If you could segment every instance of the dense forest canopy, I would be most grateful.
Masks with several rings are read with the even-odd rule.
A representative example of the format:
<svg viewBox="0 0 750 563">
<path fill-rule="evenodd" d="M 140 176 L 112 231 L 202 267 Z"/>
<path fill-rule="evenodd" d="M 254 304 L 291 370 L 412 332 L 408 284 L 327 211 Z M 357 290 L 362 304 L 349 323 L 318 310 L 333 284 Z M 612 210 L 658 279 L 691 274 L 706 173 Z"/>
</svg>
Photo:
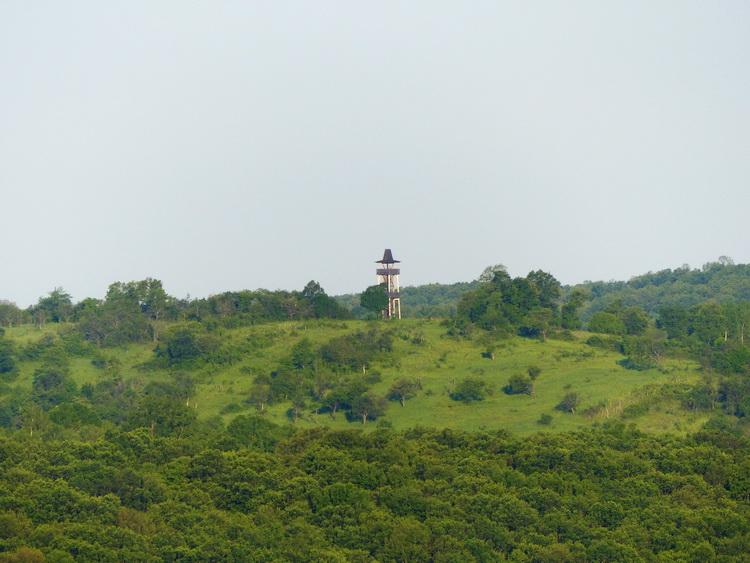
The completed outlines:
<svg viewBox="0 0 750 563">
<path fill-rule="evenodd" d="M 654 319 L 660 308 L 667 306 L 680 306 L 688 308 L 709 301 L 715 301 L 720 303 L 750 301 L 750 265 L 736 264 L 728 257 L 720 257 L 717 261 L 704 264 L 701 268 L 691 268 L 687 264 L 675 269 L 668 269 L 636 276 L 627 281 L 587 282 L 574 286 L 569 290 L 582 290 L 591 295 L 590 301 L 580 311 L 585 321 L 595 312 L 602 310 L 610 303 L 620 299 L 628 305 L 641 307 Z"/>
<path fill-rule="evenodd" d="M 620 425 L 586 432 L 518 438 L 506 433 L 435 431 L 419 427 L 400 434 L 384 428 L 373 432 L 310 430 L 290 434 L 258 417 L 239 416 L 227 427 L 194 426 L 180 437 L 154 437 L 147 429 L 112 432 L 94 442 L 0 439 L 0 561 L 212 561 L 570 561 L 741 561 L 750 550 L 749 446 L 746 440 L 707 430 L 690 438 L 645 435 Z"/>
</svg>

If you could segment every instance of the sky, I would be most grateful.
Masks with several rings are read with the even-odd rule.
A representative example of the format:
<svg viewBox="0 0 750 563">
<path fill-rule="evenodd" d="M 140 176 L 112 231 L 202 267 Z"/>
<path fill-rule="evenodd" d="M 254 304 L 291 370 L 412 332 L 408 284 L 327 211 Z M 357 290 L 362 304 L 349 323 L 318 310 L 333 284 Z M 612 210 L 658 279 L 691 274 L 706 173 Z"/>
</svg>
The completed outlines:
<svg viewBox="0 0 750 563">
<path fill-rule="evenodd" d="M 314 279 L 331 295 L 359 292 L 376 282 L 375 265 L 387 247 L 401 263 L 401 286 L 475 280 L 488 265 L 504 264 L 513 277 L 544 269 L 564 284 L 616 280 L 687 264 L 696 269 L 725 255 L 740 263 L 749 263 L 750 141 L 750 3 L 746 1 L 387 1 L 169 1 L 149 2 L 0 0 L 0 298 L 27 307 L 60 286 L 78 300 L 103 297 L 111 283 L 158 278 L 171 296 L 197 298 L 240 289 L 299 290 Z"/>
</svg>

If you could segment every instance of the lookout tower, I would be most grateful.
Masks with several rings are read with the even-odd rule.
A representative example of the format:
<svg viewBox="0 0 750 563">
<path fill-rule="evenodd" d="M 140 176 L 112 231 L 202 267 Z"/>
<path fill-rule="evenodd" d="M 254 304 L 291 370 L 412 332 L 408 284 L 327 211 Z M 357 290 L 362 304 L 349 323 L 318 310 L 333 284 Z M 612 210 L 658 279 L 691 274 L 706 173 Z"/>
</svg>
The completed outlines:
<svg viewBox="0 0 750 563">
<path fill-rule="evenodd" d="M 383 311 L 383 318 L 401 318 L 400 295 L 399 277 L 400 269 L 394 266 L 401 262 L 395 260 L 390 249 L 386 249 L 383 258 L 375 263 L 380 264 L 376 271 L 378 284 L 385 284 L 386 289 L 389 300 L 387 309 Z"/>
</svg>

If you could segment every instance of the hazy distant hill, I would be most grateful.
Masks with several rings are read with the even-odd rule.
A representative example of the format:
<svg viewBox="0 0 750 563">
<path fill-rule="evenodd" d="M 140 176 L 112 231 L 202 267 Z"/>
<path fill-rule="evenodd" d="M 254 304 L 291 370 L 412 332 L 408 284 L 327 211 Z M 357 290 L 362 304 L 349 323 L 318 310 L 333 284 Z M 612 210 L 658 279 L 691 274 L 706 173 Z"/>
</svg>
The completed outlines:
<svg viewBox="0 0 750 563">
<path fill-rule="evenodd" d="M 594 312 L 603 310 L 607 304 L 621 298 L 625 305 L 642 307 L 651 317 L 655 317 L 662 306 L 675 305 L 688 307 L 709 301 L 724 302 L 750 301 L 750 265 L 733 263 L 730 258 L 722 257 L 717 261 L 705 264 L 700 268 L 692 269 L 687 265 L 674 269 L 667 269 L 635 276 L 627 281 L 589 281 L 573 286 L 565 286 L 563 298 L 575 289 L 582 289 L 592 296 L 580 310 L 581 317 L 586 322 Z M 402 312 L 406 318 L 428 318 L 452 316 L 462 293 L 477 287 L 480 282 L 476 281 L 452 283 L 402 287 Z M 359 306 L 359 294 L 349 294 L 334 298 L 352 310 L 355 316 L 364 317 L 368 313 Z"/>
<path fill-rule="evenodd" d="M 629 281 L 589 282 L 566 288 L 566 290 L 583 289 L 591 295 L 591 300 L 579 311 L 585 322 L 594 312 L 603 310 L 608 304 L 618 299 L 622 299 L 626 306 L 641 306 L 650 316 L 655 317 L 660 309 L 665 306 L 677 305 L 688 307 L 709 301 L 724 302 L 750 301 L 750 265 L 735 265 L 729 258 L 723 257 L 716 262 L 709 262 L 700 268 L 692 269 L 687 265 L 673 270 L 669 269 L 633 277 Z"/>
</svg>

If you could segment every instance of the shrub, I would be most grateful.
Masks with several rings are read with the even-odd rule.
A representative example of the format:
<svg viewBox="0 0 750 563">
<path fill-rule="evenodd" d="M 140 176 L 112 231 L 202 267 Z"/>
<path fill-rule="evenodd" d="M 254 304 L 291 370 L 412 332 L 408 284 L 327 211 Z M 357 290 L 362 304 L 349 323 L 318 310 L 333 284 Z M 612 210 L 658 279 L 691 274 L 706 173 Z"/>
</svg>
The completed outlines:
<svg viewBox="0 0 750 563">
<path fill-rule="evenodd" d="M 533 387 L 533 379 L 527 375 L 518 373 L 509 378 L 508 385 L 503 390 L 508 394 L 527 394 L 532 395 L 534 394 Z"/>
<path fill-rule="evenodd" d="M 453 400 L 460 401 L 467 403 L 483 400 L 490 394 L 491 390 L 487 382 L 474 378 L 465 378 L 458 383 L 450 396 Z"/>
<path fill-rule="evenodd" d="M 553 418 L 550 414 L 546 413 L 544 413 L 537 422 L 538 424 L 543 425 L 550 425 L 553 419 Z"/>
<path fill-rule="evenodd" d="M 588 329 L 592 332 L 608 334 L 614 334 L 621 335 L 626 333 L 626 327 L 623 321 L 616 314 L 599 311 L 594 313 L 589 321 Z"/>
</svg>

